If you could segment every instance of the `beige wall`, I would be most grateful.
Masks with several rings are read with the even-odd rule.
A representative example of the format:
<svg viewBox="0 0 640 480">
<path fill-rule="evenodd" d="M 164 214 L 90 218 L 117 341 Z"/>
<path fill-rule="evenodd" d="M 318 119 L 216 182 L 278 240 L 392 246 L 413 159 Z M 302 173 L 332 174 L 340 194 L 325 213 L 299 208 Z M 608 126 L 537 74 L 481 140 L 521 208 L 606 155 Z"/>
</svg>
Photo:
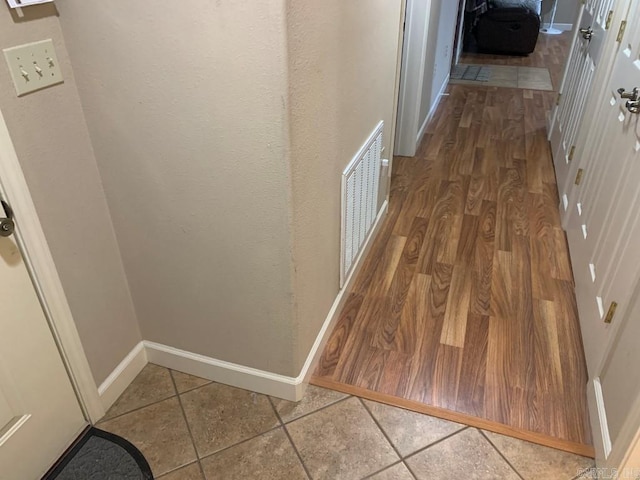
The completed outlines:
<svg viewBox="0 0 640 480">
<path fill-rule="evenodd" d="M 293 297 L 290 231 L 290 182 L 287 141 L 287 80 L 284 0 L 245 0 L 172 2 L 112 0 L 106 1 L 67 0 L 59 2 L 60 18 L 75 71 L 84 108 L 144 339 L 208 356 L 285 375 L 297 375 L 294 359 Z"/>
<path fill-rule="evenodd" d="M 166 3 L 160 8 L 152 0 L 96 2 L 69 0 L 60 3 L 61 21 L 79 85 L 81 97 L 144 338 L 211 357 L 296 377 L 339 289 L 340 174 L 380 119 L 386 122 L 385 144 L 389 155 L 394 101 L 401 1 L 324 2 L 321 9 L 315 2 L 286 0 L 217 2 Z"/>
<path fill-rule="evenodd" d="M 342 172 L 380 120 L 385 122 L 385 155 L 390 155 L 391 136 L 395 127 L 392 123 L 395 95 L 396 72 L 402 0 L 339 0 L 323 1 L 321 7 L 313 0 L 287 0 L 287 18 L 289 61 L 291 156 L 292 173 L 296 318 L 300 334 L 296 367 L 299 371 L 339 289 L 340 213 L 340 184 Z"/>
<path fill-rule="evenodd" d="M 58 270 L 96 382 L 101 383 L 141 338 L 128 290 L 120 256 L 74 80 L 55 9 L 52 5 L 24 8 L 25 18 L 12 17 L 4 1 L 0 7 L 0 49 L 49 38 L 53 39 L 65 80 L 64 84 L 17 98 L 3 56 L 0 57 L 0 108 L 5 118 Z"/>
</svg>

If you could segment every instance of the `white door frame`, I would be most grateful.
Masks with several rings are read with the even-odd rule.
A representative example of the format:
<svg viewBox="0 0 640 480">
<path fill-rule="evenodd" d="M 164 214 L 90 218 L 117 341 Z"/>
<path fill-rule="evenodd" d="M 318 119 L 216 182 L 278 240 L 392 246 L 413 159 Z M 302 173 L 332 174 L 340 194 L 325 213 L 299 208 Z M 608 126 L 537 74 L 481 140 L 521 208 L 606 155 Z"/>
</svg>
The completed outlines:
<svg viewBox="0 0 640 480">
<path fill-rule="evenodd" d="M 426 55 L 428 27 L 430 20 L 431 1 L 427 0 L 426 13 L 426 18 L 422 27 L 421 22 L 414 10 L 415 1 L 408 0 L 405 11 L 403 45 L 401 65 L 400 85 L 395 136 L 394 155 L 407 156 L 414 156 L 416 152 L 418 131 L 420 127 L 419 120 Z"/>
<path fill-rule="evenodd" d="M 46 317 L 84 414 L 91 423 L 97 422 L 105 412 L 68 303 L 56 267 L 43 231 L 4 118 L 0 110 L 0 191 L 4 192 L 13 209 L 17 214 L 16 224 L 20 226 L 14 235 L 20 249 Z"/>
</svg>

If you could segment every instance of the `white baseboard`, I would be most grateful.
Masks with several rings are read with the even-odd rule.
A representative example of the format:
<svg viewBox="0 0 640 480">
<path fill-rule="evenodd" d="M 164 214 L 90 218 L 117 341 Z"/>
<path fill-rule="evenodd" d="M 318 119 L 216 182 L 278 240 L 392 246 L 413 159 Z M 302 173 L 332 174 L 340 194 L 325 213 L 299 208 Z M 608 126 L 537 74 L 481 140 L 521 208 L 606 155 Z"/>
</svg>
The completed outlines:
<svg viewBox="0 0 640 480">
<path fill-rule="evenodd" d="M 553 28 L 563 31 L 571 31 L 573 28 L 573 24 L 567 23 L 555 23 L 554 21 Z M 539 28 L 548 28 L 550 27 L 550 23 L 546 22 L 540 25 L 542 26 Z"/>
<path fill-rule="evenodd" d="M 450 78 L 450 73 L 444 81 L 439 91 L 435 102 L 431 106 L 429 111 L 425 119 L 418 132 L 416 139 L 416 152 L 422 140 L 427 127 L 429 123 L 432 119 L 436 111 L 441 99 L 444 94 L 449 82 Z"/>
<path fill-rule="evenodd" d="M 589 409 L 590 421 L 593 433 L 592 437 L 597 456 L 596 460 L 605 460 L 611 451 L 612 447 L 602 389 L 600 378 L 598 377 L 589 382 L 587 392 L 587 398 Z M 603 458 L 598 458 L 601 454 Z"/>
<path fill-rule="evenodd" d="M 110 408 L 140 372 L 148 362 L 145 347 L 143 342 L 139 342 L 120 363 L 98 388 L 98 392 L 105 411 Z"/>
<path fill-rule="evenodd" d="M 143 341 L 148 362 L 229 385 L 297 402 L 301 399 L 334 324 L 340 314 L 350 287 L 362 265 L 362 260 L 370 249 L 374 239 L 381 227 L 388 208 L 388 202 L 385 201 L 378 214 L 370 233 L 350 275 L 336 297 L 317 335 L 299 375 L 295 377 L 281 375 L 205 356 L 149 341 Z"/>
<path fill-rule="evenodd" d="M 221 383 L 297 402 L 301 399 L 334 324 L 340 314 L 348 295 L 351 286 L 382 225 L 388 209 L 388 203 L 386 199 L 379 212 L 369 235 L 344 286 L 338 293 L 317 335 L 299 375 L 295 377 L 281 375 L 213 358 L 150 341 L 139 342 L 134 348 L 99 387 L 99 394 L 105 409 L 109 409 L 148 362 Z"/>
<path fill-rule="evenodd" d="M 301 399 L 311 376 L 316 367 L 317 363 L 335 323 L 338 318 L 347 299 L 351 286 L 362 266 L 363 260 L 367 255 L 371 248 L 374 240 L 379 232 L 382 226 L 388 210 L 388 199 L 384 201 L 379 211 L 372 228 L 359 254 L 354 263 L 354 267 L 345 282 L 343 288 L 339 291 L 333 304 L 329 311 L 303 366 L 301 372 L 297 378 L 299 387 L 296 391 L 296 401 Z"/>
</svg>

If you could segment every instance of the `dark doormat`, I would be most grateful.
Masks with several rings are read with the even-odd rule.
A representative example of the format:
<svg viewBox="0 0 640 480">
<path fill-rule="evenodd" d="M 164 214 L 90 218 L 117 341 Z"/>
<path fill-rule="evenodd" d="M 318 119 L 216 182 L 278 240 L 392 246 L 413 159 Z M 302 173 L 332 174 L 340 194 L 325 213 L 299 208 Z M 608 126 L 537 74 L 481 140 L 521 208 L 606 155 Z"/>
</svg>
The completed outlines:
<svg viewBox="0 0 640 480">
<path fill-rule="evenodd" d="M 153 476 L 148 463 L 140 451 L 128 441 L 116 435 L 101 430 L 91 426 L 63 456 L 53 468 L 44 476 L 42 480 L 153 480 Z"/>
</svg>

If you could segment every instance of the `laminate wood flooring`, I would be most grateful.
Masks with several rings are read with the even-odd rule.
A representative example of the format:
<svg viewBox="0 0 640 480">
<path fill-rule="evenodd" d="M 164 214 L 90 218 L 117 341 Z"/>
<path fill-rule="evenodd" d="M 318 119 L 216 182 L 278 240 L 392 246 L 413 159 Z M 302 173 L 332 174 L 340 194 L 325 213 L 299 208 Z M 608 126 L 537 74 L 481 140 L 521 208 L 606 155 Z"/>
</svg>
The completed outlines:
<svg viewBox="0 0 640 480">
<path fill-rule="evenodd" d="M 559 201 L 546 130 L 546 117 L 556 97 L 553 92 L 476 86 L 451 85 L 429 126 L 415 158 L 395 157 L 388 215 L 349 292 L 346 304 L 326 345 L 312 382 L 319 385 L 458 421 L 584 455 L 593 455 L 586 405 L 586 371 L 580 335 L 569 254 L 558 211 Z M 531 57 L 498 57 L 493 61 L 549 67 L 557 89 L 569 33 L 556 38 L 541 36 L 538 49 Z M 495 57 L 478 55 L 463 58 L 464 63 L 490 63 Z"/>
</svg>

